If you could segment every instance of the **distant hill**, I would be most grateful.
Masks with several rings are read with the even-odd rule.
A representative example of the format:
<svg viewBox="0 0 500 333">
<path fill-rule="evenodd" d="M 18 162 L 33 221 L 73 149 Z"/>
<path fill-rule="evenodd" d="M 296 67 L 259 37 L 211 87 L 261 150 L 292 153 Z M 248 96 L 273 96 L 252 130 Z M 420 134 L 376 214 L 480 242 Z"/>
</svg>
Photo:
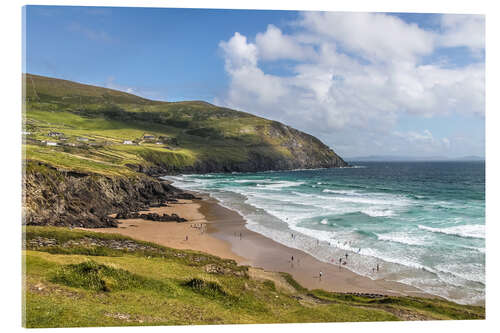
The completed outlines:
<svg viewBox="0 0 500 333">
<path fill-rule="evenodd" d="M 485 157 L 475 156 L 471 155 L 473 156 L 466 156 L 458 158 L 454 158 L 453 160 L 460 161 L 485 161 Z"/>
<path fill-rule="evenodd" d="M 468 156 L 453 158 L 442 156 L 435 156 L 417 157 L 405 156 L 383 155 L 372 155 L 368 156 L 353 157 L 346 158 L 347 161 L 352 162 L 402 162 L 409 161 L 407 162 L 416 161 L 484 161 L 484 157 L 474 156 Z"/>
</svg>

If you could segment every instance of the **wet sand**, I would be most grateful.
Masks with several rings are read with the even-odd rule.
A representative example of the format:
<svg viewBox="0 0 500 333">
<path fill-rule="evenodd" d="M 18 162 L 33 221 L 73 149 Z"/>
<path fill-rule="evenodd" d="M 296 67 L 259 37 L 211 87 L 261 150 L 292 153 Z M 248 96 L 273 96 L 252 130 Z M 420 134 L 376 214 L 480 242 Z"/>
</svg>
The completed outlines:
<svg viewBox="0 0 500 333">
<path fill-rule="evenodd" d="M 391 295 L 405 295 L 429 297 L 435 297 L 408 285 L 381 279 L 375 280 L 353 273 L 343 266 L 323 262 L 302 251 L 285 246 L 257 233 L 248 230 L 245 226 L 245 221 L 238 213 L 221 206 L 213 199 L 207 196 L 202 196 L 204 200 L 181 200 L 177 203 L 169 203 L 169 207 L 152 208 L 147 212 L 165 213 L 170 214 L 175 213 L 189 221 L 181 223 L 171 222 L 157 222 L 138 219 L 120 220 L 119 228 L 91 229 L 100 232 L 116 233 L 178 249 L 189 249 L 209 253 L 224 258 L 235 259 L 239 264 L 247 265 L 273 272 L 288 272 L 303 286 L 310 289 L 321 289 L 338 292 L 354 292 L 373 293 Z M 320 270 L 322 274 L 321 280 L 319 276 Z"/>
</svg>

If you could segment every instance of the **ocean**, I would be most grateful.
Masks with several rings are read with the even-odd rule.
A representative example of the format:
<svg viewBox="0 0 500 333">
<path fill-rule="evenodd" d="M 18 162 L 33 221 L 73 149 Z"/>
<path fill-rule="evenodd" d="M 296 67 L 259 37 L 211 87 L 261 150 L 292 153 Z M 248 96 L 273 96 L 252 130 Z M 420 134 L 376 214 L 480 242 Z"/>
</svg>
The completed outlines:
<svg viewBox="0 0 500 333">
<path fill-rule="evenodd" d="M 484 301 L 485 293 L 485 162 L 359 162 L 348 168 L 249 173 L 168 176 L 176 187 L 207 193 L 221 202 L 223 206 L 238 211 L 247 221 L 247 228 L 288 246 L 302 250 L 322 261 L 337 264 L 340 257 L 348 256 L 347 269 L 370 278 L 397 281 L 462 304 L 476 304 Z"/>
</svg>

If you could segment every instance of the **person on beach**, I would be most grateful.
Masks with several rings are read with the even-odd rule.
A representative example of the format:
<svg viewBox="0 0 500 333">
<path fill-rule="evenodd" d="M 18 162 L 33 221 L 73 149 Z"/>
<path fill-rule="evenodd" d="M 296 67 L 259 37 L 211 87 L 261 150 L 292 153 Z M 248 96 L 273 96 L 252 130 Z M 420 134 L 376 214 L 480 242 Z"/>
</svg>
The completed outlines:
<svg viewBox="0 0 500 333">
<path fill-rule="evenodd" d="M 348 253 L 345 254 L 346 259 L 346 261 L 348 257 Z"/>
<path fill-rule="evenodd" d="M 240 241 L 242 238 L 242 233 L 240 231 L 239 236 Z"/>
<path fill-rule="evenodd" d="M 378 262 L 376 268 L 377 272 L 379 272 L 379 265 Z"/>
<path fill-rule="evenodd" d="M 322 276 L 323 274 L 321 270 L 319 273 L 319 280 L 321 281 Z"/>
<path fill-rule="evenodd" d="M 188 235 L 186 235 L 185 240 L 186 241 L 188 241 Z"/>
<path fill-rule="evenodd" d="M 358 255 L 360 253 L 361 249 L 360 247 L 358 250 Z"/>
</svg>

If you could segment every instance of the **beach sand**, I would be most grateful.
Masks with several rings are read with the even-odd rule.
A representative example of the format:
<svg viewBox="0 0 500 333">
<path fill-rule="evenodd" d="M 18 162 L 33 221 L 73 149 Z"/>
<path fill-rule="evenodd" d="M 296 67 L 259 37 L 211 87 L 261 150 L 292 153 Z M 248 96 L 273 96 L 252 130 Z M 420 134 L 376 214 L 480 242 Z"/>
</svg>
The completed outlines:
<svg viewBox="0 0 500 333">
<path fill-rule="evenodd" d="M 207 196 L 202 196 L 203 200 L 181 200 L 177 203 L 169 203 L 167 207 L 150 208 L 147 212 L 165 213 L 170 214 L 175 213 L 189 221 L 181 223 L 171 222 L 157 222 L 139 219 L 118 220 L 122 223 L 116 228 L 91 229 L 92 231 L 122 234 L 140 240 L 153 242 L 162 245 L 178 249 L 189 249 L 204 252 L 224 258 L 232 259 L 240 264 L 252 266 L 254 275 L 263 276 L 270 272 L 286 272 L 291 274 L 300 284 L 309 289 L 319 289 L 338 292 L 352 292 L 373 293 L 391 295 L 405 295 L 427 297 L 435 297 L 408 285 L 381 279 L 374 280 L 354 273 L 345 268 L 338 265 L 323 262 L 302 251 L 285 246 L 257 233 L 248 230 L 245 226 L 245 221 L 238 213 L 221 206 L 213 199 Z M 319 276 L 320 270 L 322 274 L 321 280 Z M 291 259 L 292 255 L 294 258 L 293 265 Z M 256 275 L 256 270 L 261 271 Z"/>
</svg>

